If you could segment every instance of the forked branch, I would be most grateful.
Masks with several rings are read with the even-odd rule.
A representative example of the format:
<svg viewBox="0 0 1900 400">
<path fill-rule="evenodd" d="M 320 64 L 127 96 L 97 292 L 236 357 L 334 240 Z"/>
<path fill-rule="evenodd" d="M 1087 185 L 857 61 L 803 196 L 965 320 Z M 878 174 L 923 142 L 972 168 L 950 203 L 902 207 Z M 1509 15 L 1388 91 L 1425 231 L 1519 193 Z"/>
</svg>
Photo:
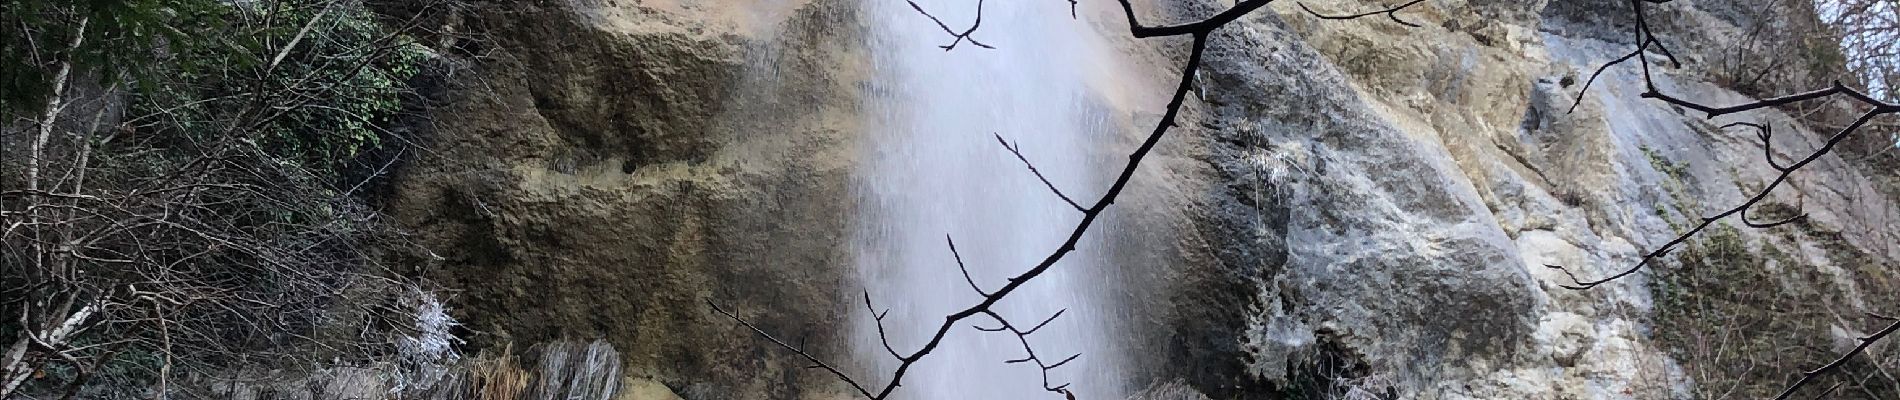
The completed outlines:
<svg viewBox="0 0 1900 400">
<path fill-rule="evenodd" d="M 1020 151 L 1020 147 L 1007 141 L 999 134 L 993 134 L 1000 144 L 1022 162 L 1027 169 L 1033 174 L 1052 192 L 1062 200 L 1078 211 L 1087 211 L 1081 205 L 1062 192 L 1037 169 Z"/>
<path fill-rule="evenodd" d="M 940 19 L 927 11 L 914 0 L 906 0 L 911 7 L 917 12 L 928 18 L 945 32 L 953 37 L 953 41 L 949 44 L 937 46 L 947 51 L 951 50 L 961 43 L 966 41 L 981 48 L 990 49 L 995 47 L 979 42 L 971 36 L 982 24 L 982 14 L 983 0 L 976 0 L 976 15 L 971 25 L 959 33 Z"/>
<path fill-rule="evenodd" d="M 812 364 L 806 368 L 818 368 L 823 369 L 838 377 L 842 381 L 846 383 L 865 396 L 870 397 L 870 391 L 863 385 L 854 380 L 850 376 L 807 352 L 798 346 L 794 346 L 782 340 L 759 328 L 748 321 L 720 307 L 716 302 L 707 301 L 712 310 L 739 323 L 756 334 L 780 347 L 791 351 Z"/>
<path fill-rule="evenodd" d="M 1402 19 L 1396 13 L 1405 9 L 1423 2 L 1425 0 L 1412 0 L 1412 1 L 1396 6 L 1381 10 L 1367 12 L 1349 15 L 1327 15 L 1321 14 L 1309 8 L 1303 3 L 1297 3 L 1302 10 L 1315 17 L 1323 19 L 1334 20 L 1347 20 L 1383 14 L 1393 21 L 1399 24 L 1416 28 L 1422 26 Z"/>
<path fill-rule="evenodd" d="M 1893 320 L 1890 324 L 1880 331 L 1868 336 L 1857 338 L 1858 345 L 1850 351 L 1831 362 L 1813 370 L 1804 371 L 1801 378 L 1795 383 L 1791 385 L 1776 397 L 1776 400 L 1784 400 L 1790 398 L 1796 391 L 1816 378 L 1839 368 L 1853 357 L 1862 353 L 1874 343 L 1892 334 L 1897 330 L 1900 330 L 1900 320 Z"/>
<path fill-rule="evenodd" d="M 1652 47 L 1669 54 L 1650 31 L 1644 15 L 1644 5 L 1665 3 L 1670 0 L 1630 0 L 1637 19 L 1634 29 L 1637 48 L 1631 53 L 1600 66 L 1576 97 L 1579 105 L 1590 84 L 1607 68 L 1634 59 L 1640 67 L 1646 88 L 1641 97 L 1655 99 L 1673 105 L 1702 112 L 1709 118 L 1837 96 L 1842 96 L 1868 107 L 1854 122 L 1830 136 L 1824 144 L 1791 164 L 1784 165 L 1776 160 L 1769 142 L 1773 134 L 1770 126 L 1754 123 L 1725 124 L 1723 128 L 1742 126 L 1758 128 L 1757 137 L 1763 141 L 1764 162 L 1779 172 L 1770 182 L 1739 205 L 1701 219 L 1698 224 L 1648 253 L 1634 265 L 1606 277 L 1592 280 L 1580 280 L 1567 267 L 1552 265 L 1546 267 L 1560 269 L 1570 277 L 1573 283 L 1562 286 L 1573 289 L 1588 289 L 1633 274 L 1723 218 L 1740 214 L 1748 226 L 1760 228 L 1774 227 L 1799 220 L 1801 216 L 1770 223 L 1754 223 L 1745 216 L 1747 210 L 1765 201 L 1771 192 L 1790 180 L 1793 174 L 1824 156 L 1875 118 L 1900 112 L 1900 105 L 1885 102 L 1836 82 L 1828 88 L 1779 97 L 1726 106 L 1713 106 L 1684 99 L 1662 92 L 1655 83 L 1649 60 L 1643 54 Z"/>
<path fill-rule="evenodd" d="M 1555 265 L 1547 265 L 1547 267 L 1562 270 L 1571 277 L 1572 283 L 1560 285 L 1566 288 L 1579 290 L 1588 289 L 1634 274 L 1680 245 L 1684 244 L 1697 234 L 1705 230 L 1724 218 L 1738 214 L 1765 201 L 1774 189 L 1789 181 L 1794 173 L 1819 159 L 1880 113 L 1868 112 L 1843 129 L 1834 134 L 1826 143 L 1803 158 L 1781 170 L 1767 185 L 1741 204 L 1716 214 L 1701 218 L 1696 225 L 1646 254 L 1635 264 L 1607 277 L 1587 281 L 1578 279 L 1567 267 Z M 1781 225 L 1791 220 L 1777 223 L 1764 224 L 1760 227 L 1771 227 Z"/>
<path fill-rule="evenodd" d="M 1007 364 L 1034 362 L 1041 372 L 1043 389 L 1050 392 L 1066 394 L 1070 383 L 1052 384 L 1048 372 L 1078 358 L 1082 354 L 1076 353 L 1053 363 L 1048 363 L 1038 355 L 1028 340 L 1029 336 L 1052 322 L 1067 310 L 1063 309 L 1058 311 L 1038 324 L 1026 330 L 1019 328 L 997 313 L 987 310 L 983 313 L 999 324 L 995 327 L 972 326 L 977 330 L 987 332 L 1006 332 L 1014 335 L 1020 343 L 1026 355 L 1022 358 L 1005 360 Z"/>
<path fill-rule="evenodd" d="M 1180 77 L 1161 118 L 1142 143 L 1128 156 L 1129 160 L 1103 195 L 1086 208 L 1070 200 L 1083 215 L 1064 242 L 1031 268 L 1007 280 L 1002 287 L 986 293 L 969 278 L 953 243 L 947 239 L 972 289 L 983 295 L 981 301 L 945 317 L 944 321 L 921 347 L 908 353 L 898 352 L 885 341 L 888 350 L 900 362 L 887 382 L 875 389 L 866 386 L 801 349 L 776 338 L 741 318 L 715 306 L 715 311 L 739 322 L 746 328 L 795 353 L 851 385 L 864 397 L 876 400 L 886 399 L 901 385 L 905 376 L 916 364 L 938 348 L 952 329 L 975 316 L 987 316 L 1001 324 L 1002 329 L 1017 335 L 1031 355 L 1019 362 L 1036 361 L 1044 374 L 1046 390 L 1068 395 L 1067 384 L 1051 385 L 1047 378 L 1047 371 L 1065 364 L 1078 356 L 1072 356 L 1053 363 L 1044 363 L 1029 347 L 1026 337 L 1057 317 L 1053 316 L 1033 328 L 1022 330 L 993 312 L 992 307 L 1030 281 L 1043 274 L 1072 251 L 1106 209 L 1118 198 L 1145 159 L 1175 123 L 1187 96 L 1193 89 L 1195 72 L 1200 66 L 1208 37 L 1212 31 L 1268 4 L 1269 0 L 1246 0 L 1205 20 L 1173 26 L 1150 27 L 1139 24 L 1128 0 L 1120 0 L 1131 26 L 1131 34 L 1138 38 L 1173 36 L 1188 36 L 1192 38 L 1188 59 L 1182 67 Z M 953 46 L 975 31 L 976 24 L 961 32 L 950 29 L 932 15 L 931 18 L 954 37 Z M 872 309 L 874 317 L 881 325 L 884 314 Z M 1004 144 L 1020 156 L 1014 147 Z M 921 13 L 923 9 L 912 4 Z"/>
<path fill-rule="evenodd" d="M 1848 138 L 1870 124 L 1875 118 L 1900 113 L 1900 105 L 1877 99 L 1860 90 L 1848 87 L 1837 81 L 1827 88 L 1727 106 L 1714 106 L 1686 99 L 1661 91 L 1655 83 L 1647 52 L 1654 48 L 1677 66 L 1681 65 L 1651 31 L 1644 12 L 1646 5 L 1666 3 L 1672 0 L 1630 0 L 1636 20 L 1633 30 L 1636 46 L 1632 52 L 1604 64 L 1595 71 L 1578 94 L 1570 110 L 1575 111 L 1592 83 L 1608 68 L 1633 60 L 1639 65 L 1645 86 L 1642 97 L 1657 100 L 1675 106 L 1701 112 L 1707 119 L 1749 111 L 1831 98 L 1845 98 L 1856 103 L 1865 110 L 1850 124 L 1832 134 L 1822 145 L 1789 164 L 1784 164 L 1776 159 L 1771 143 L 1773 136 L 1771 125 L 1743 122 L 1727 124 L 1720 128 L 1751 127 L 1757 130 L 1757 138 L 1762 141 L 1763 163 L 1777 171 L 1775 177 L 1741 204 L 1701 219 L 1697 224 L 1644 255 L 1639 261 L 1606 277 L 1590 280 L 1581 279 L 1567 267 L 1547 265 L 1564 273 L 1572 282 L 1561 286 L 1571 289 L 1586 290 L 1636 273 L 1724 218 L 1735 215 L 1748 227 L 1760 229 L 1772 228 L 1806 219 L 1804 213 L 1773 222 L 1758 222 L 1749 216 L 1749 209 L 1762 204 L 1773 191 L 1789 181 L 1794 173 L 1801 170 L 1832 151 Z M 1786 399 L 1819 376 L 1837 369 L 1848 360 L 1900 328 L 1900 321 L 1896 321 L 1877 333 L 1859 339 L 1859 345 L 1833 362 L 1813 370 L 1805 371 L 1800 379 L 1789 386 L 1776 399 Z"/>
</svg>

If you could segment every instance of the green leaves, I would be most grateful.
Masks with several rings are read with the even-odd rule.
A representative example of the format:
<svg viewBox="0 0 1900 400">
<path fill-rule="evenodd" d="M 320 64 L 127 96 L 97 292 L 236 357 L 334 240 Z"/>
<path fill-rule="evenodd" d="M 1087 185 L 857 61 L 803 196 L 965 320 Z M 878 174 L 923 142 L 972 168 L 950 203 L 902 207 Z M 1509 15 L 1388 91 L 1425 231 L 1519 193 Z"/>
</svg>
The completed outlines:
<svg viewBox="0 0 1900 400">
<path fill-rule="evenodd" d="M 281 155 L 315 169 L 335 172 L 365 151 L 379 147 L 387 136 L 382 129 L 402 106 L 401 97 L 407 89 L 406 83 L 416 72 L 425 52 L 406 36 L 394 34 L 361 9 L 348 9 L 307 16 L 291 13 L 300 19 L 317 18 L 313 30 L 290 51 L 282 64 L 268 71 L 266 86 L 279 86 L 294 94 L 280 102 L 272 98 L 274 107 L 289 111 L 259 128 L 268 133 L 263 139 L 268 148 L 282 149 Z M 279 32 L 277 43 L 288 43 L 296 32 Z"/>
<path fill-rule="evenodd" d="M 231 8 L 214 0 L 141 0 L 119 1 L 97 0 L 0 0 L 0 43 L 0 94 L 0 114 L 38 109 L 51 95 L 53 71 L 69 61 L 77 72 L 87 73 L 108 84 L 126 78 L 150 75 L 153 55 L 183 52 L 187 49 L 212 43 L 208 34 L 220 29 Z M 79 47 L 68 50 L 65 46 L 80 34 L 85 35 Z M 86 21 L 86 29 L 80 30 L 80 21 Z"/>
<path fill-rule="evenodd" d="M 160 144 L 210 143 L 228 134 L 254 140 L 266 153 L 333 178 L 354 159 L 388 141 L 383 128 L 402 107 L 402 96 L 427 53 L 408 36 L 383 24 L 357 2 L 345 0 L 264 0 L 253 2 L 226 2 L 211 0 L 0 0 L 0 96 L 0 113 L 36 113 L 51 97 L 52 75 L 61 63 L 71 62 L 77 77 L 90 77 L 102 85 L 115 84 L 134 89 L 130 117 L 157 123 L 137 128 L 157 134 Z M 80 46 L 69 51 L 64 48 L 79 33 L 80 20 L 88 21 Z"/>
<path fill-rule="evenodd" d="M 165 73 L 146 75 L 146 82 L 156 82 L 157 89 L 144 92 L 133 108 L 146 113 L 170 112 L 179 116 L 166 132 L 192 142 L 217 141 L 223 134 L 252 139 L 267 154 L 309 169 L 327 179 L 335 179 L 361 155 L 384 144 L 388 136 L 384 128 L 402 107 L 402 97 L 426 52 L 410 38 L 378 22 L 374 15 L 354 4 L 312 0 L 287 0 L 255 4 L 228 12 L 236 23 L 220 29 L 212 40 L 187 48 L 156 64 Z"/>
</svg>

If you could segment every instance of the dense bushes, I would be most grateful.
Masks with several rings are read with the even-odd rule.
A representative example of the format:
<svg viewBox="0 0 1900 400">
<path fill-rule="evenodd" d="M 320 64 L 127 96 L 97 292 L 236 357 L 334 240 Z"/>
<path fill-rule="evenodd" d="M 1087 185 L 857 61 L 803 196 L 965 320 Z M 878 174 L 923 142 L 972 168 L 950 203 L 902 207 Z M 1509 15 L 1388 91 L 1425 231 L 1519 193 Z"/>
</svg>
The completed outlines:
<svg viewBox="0 0 1900 400">
<path fill-rule="evenodd" d="M 0 47 L 5 135 L 0 135 L 0 229 L 0 314 L 19 317 L 0 322 L 0 398 L 15 391 L 141 397 L 153 392 L 191 390 L 178 384 L 253 365 L 316 367 L 390 360 L 427 325 L 417 319 L 433 300 L 418 284 L 390 273 L 389 252 L 408 244 L 354 193 L 386 163 L 364 161 L 362 155 L 407 143 L 386 129 L 404 104 L 406 84 L 429 54 L 399 26 L 379 19 L 354 1 L 301 0 L 241 2 L 162 0 L 120 2 L 9 0 L 0 9 L 9 31 Z"/>
</svg>

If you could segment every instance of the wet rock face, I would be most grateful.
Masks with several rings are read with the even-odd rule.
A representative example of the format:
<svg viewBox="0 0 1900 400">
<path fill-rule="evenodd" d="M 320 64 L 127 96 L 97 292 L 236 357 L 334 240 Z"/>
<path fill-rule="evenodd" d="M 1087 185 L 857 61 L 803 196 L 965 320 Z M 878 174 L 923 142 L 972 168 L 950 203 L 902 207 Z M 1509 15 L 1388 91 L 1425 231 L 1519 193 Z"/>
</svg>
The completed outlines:
<svg viewBox="0 0 1900 400">
<path fill-rule="evenodd" d="M 1593 64 L 1621 55 L 1612 1 L 1522 2 L 1430 1 L 1403 16 L 1425 28 L 1404 28 L 1379 17 L 1346 22 L 1314 20 L 1289 2 L 1223 30 L 1211 42 L 1198 96 L 1105 225 L 1124 280 L 1130 344 L 1139 386 L 1161 383 L 1149 398 L 1270 398 L 1353 394 L 1365 398 L 1662 398 L 1690 392 L 1693 386 L 1665 344 L 1649 337 L 1654 307 L 1644 275 L 1587 293 L 1558 288 L 1569 281 L 1543 264 L 1583 265 L 1595 277 L 1672 237 L 1683 216 L 1731 204 L 1765 176 L 1745 166 L 1760 151 L 1751 140 L 1637 96 L 1631 75 L 1611 73 L 1570 110 Z M 422 273 L 459 292 L 453 301 L 475 347 L 603 337 L 620 349 L 628 374 L 686 398 L 835 398 L 839 384 L 706 310 L 706 300 L 717 301 L 818 354 L 844 355 L 858 287 L 847 248 L 855 212 L 849 182 L 854 167 L 866 64 L 855 2 L 840 0 L 727 5 L 674 2 L 504 2 L 475 5 L 444 24 L 486 39 L 467 45 L 432 116 L 430 151 L 400 172 L 389 206 L 424 248 Z M 1850 282 L 1872 273 L 1834 260 L 1892 262 L 1895 241 L 1838 232 L 1899 231 L 1894 222 L 1869 216 L 1894 210 L 1886 200 L 1848 200 L 1851 193 L 1873 193 L 1840 159 L 1827 158 L 1825 170 L 1775 199 L 1805 206 L 1819 227 L 1805 234 L 1742 233 L 1740 241 L 1789 249 L 1789 257 Z M 1120 42 L 1152 64 L 1157 81 L 1172 81 L 1181 41 Z M 1722 104 L 1746 100 L 1691 74 L 1675 74 L 1665 87 Z M 1721 21 L 1724 13 L 1671 6 L 1683 25 Z M 1777 148 L 1812 149 L 1815 134 L 1797 129 L 1778 137 Z M 1889 293 L 1891 286 L 1803 286 L 1824 293 Z M 1716 27 L 1681 44 L 1686 56 L 1727 28 Z M 1195 1 L 1171 11 L 1186 19 L 1220 7 Z M 1378 9 L 1391 4 L 1345 1 L 1321 11 Z M 1136 114 L 1128 136 L 1143 134 L 1157 116 Z M 1795 119 L 1772 111 L 1749 116 L 1795 126 Z"/>
<path fill-rule="evenodd" d="M 753 27 L 740 18 L 714 18 L 732 10 L 573 3 L 487 3 L 453 17 L 455 30 L 480 38 L 478 50 L 449 61 L 460 63 L 442 104 L 432 109 L 428 151 L 400 173 L 390 207 L 426 250 L 423 274 L 455 291 L 454 304 L 473 347 L 493 350 L 564 338 L 605 338 L 620 348 L 631 376 L 660 382 L 689 399 L 822 396 L 834 386 L 707 309 L 707 301 L 718 301 L 772 330 L 827 354 L 845 354 L 832 327 L 848 309 L 840 304 L 851 264 L 843 249 L 851 202 L 845 190 L 855 100 L 848 77 L 857 65 L 846 46 L 855 34 L 848 2 L 820 1 L 785 8 L 782 27 Z M 767 56 L 776 80 L 759 79 Z"/>
<path fill-rule="evenodd" d="M 1268 312 L 1242 335 L 1251 358 L 1247 369 L 1283 386 L 1322 341 L 1336 342 L 1361 364 L 1389 367 L 1508 357 L 1532 328 L 1531 312 L 1535 304 L 1508 238 L 1492 224 L 1476 193 L 1459 180 L 1455 165 L 1434 142 L 1408 135 L 1381 118 L 1334 67 L 1271 16 L 1217 37 L 1209 51 L 1207 107 L 1197 117 L 1207 124 L 1217 171 L 1233 180 L 1210 194 L 1213 204 L 1238 203 L 1254 208 L 1245 213 L 1226 213 L 1214 207 L 1208 226 L 1242 225 L 1232 230 L 1254 240 L 1229 240 L 1220 255 L 1275 254 L 1274 258 L 1236 258 L 1227 264 L 1249 267 L 1250 278 L 1258 283 L 1254 309 Z M 1440 380 L 1439 372 L 1422 370 L 1398 380 Z"/>
<path fill-rule="evenodd" d="M 1570 280 L 1544 264 L 1578 265 L 1584 278 L 1605 276 L 1635 262 L 1644 251 L 1671 239 L 1698 216 L 1738 204 L 1765 180 L 1756 144 L 1697 116 L 1641 97 L 1642 81 L 1631 70 L 1607 72 L 1573 109 L 1584 81 L 1596 66 L 1629 50 L 1612 36 L 1614 14 L 1571 3 L 1503 10 L 1478 2 L 1449 2 L 1407 12 L 1408 20 L 1447 29 L 1404 29 L 1377 18 L 1344 22 L 1315 20 L 1296 7 L 1240 26 L 1209 49 L 1207 97 L 1192 137 L 1205 138 L 1211 165 L 1202 232 L 1244 235 L 1218 244 L 1214 253 L 1228 265 L 1262 261 L 1258 254 L 1279 254 L 1283 262 L 1235 272 L 1258 281 L 1241 333 L 1247 354 L 1245 373 L 1277 393 L 1394 388 L 1406 398 L 1678 398 L 1701 390 L 1683 371 L 1708 360 L 1676 360 L 1682 341 L 1651 335 L 1667 313 L 1644 274 L 1584 293 L 1558 287 Z M 1844 165 L 1814 184 L 1862 189 L 1787 189 L 1775 193 L 1825 214 L 1867 216 L 1814 223 L 1872 232 L 1892 223 L 1868 213 L 1893 207 Z M 1797 272 L 1771 272 L 1785 289 L 1803 293 L 1819 290 L 1862 299 L 1866 287 L 1891 285 L 1884 274 L 1831 267 L 1829 261 L 1810 258 L 1799 263 L 1835 274 L 1843 284 L 1817 285 Z M 1675 29 L 1699 28 L 1683 37 L 1682 55 L 1722 46 L 1718 33 L 1733 30 L 1715 11 L 1672 5 Z M 1662 89 L 1716 104 L 1735 104 L 1748 99 L 1706 83 L 1710 76 L 1672 70 L 1658 79 Z M 1831 239 L 1810 233 L 1743 230 L 1741 241 L 1767 255 L 1789 247 L 1824 248 Z M 1886 252 L 1891 246 L 1861 237 L 1859 247 L 1822 259 Z M 1800 129 L 1788 116 L 1770 109 L 1733 119 L 1777 122 Z M 1818 136 L 1804 130 L 1774 147 L 1813 149 Z M 1854 207 L 1839 202 L 1850 191 L 1873 196 Z M 1314 386 L 1315 376 L 1348 382 L 1352 388 Z M 1380 5 L 1345 2 L 1327 10 L 1379 9 Z M 1755 262 L 1750 270 L 1798 271 Z M 1830 337 L 1826 329 L 1813 329 L 1817 341 Z M 1841 304 L 1842 312 L 1860 312 L 1859 305 Z M 1696 268 L 1667 262 L 1657 268 Z M 1471 20 L 1466 13 L 1497 18 Z"/>
</svg>

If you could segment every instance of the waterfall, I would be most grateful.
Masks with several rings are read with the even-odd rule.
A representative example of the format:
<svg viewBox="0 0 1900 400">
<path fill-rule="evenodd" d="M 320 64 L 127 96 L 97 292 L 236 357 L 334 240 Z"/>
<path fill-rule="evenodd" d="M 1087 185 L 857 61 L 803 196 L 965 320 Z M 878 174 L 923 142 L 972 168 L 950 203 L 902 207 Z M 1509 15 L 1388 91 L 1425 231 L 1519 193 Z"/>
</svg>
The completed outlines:
<svg viewBox="0 0 1900 400">
<path fill-rule="evenodd" d="M 1082 216 L 1050 191 L 991 135 L 996 134 L 1015 142 L 1053 184 L 1085 206 L 1102 193 L 1119 157 L 1102 156 L 1113 135 L 1101 97 L 1085 81 L 1105 74 L 1107 46 L 1085 20 L 1071 19 L 1069 3 L 1058 1 L 992 1 L 984 4 L 981 27 L 973 37 L 997 48 L 984 50 L 965 41 L 950 52 L 939 48 L 953 38 L 902 0 L 866 0 L 864 7 L 873 66 L 864 104 L 868 130 L 854 187 L 861 202 L 854 244 L 861 281 L 879 310 L 891 309 L 885 323 L 897 351 L 907 353 L 923 345 L 949 314 L 977 303 L 980 297 L 966 285 L 944 240 L 952 235 L 974 279 L 987 291 L 1001 287 L 1007 278 L 1027 270 L 1059 246 Z M 1104 304 L 1113 283 L 1105 252 L 1093 232 L 1065 260 L 997 305 L 995 310 L 1025 328 L 1066 307 L 1063 317 L 1029 338 L 1038 354 L 1052 363 L 1079 352 L 1082 357 L 1049 373 L 1054 385 L 1069 381 L 1081 399 L 1123 398 L 1124 368 L 1114 344 L 1115 308 Z M 943 345 L 911 370 L 898 393 L 905 399 L 989 399 L 1060 398 L 1042 390 L 1042 375 L 1033 363 L 1004 364 L 1025 354 L 1015 335 L 974 330 L 969 325 L 995 326 L 980 315 L 953 329 Z M 898 363 L 884 349 L 869 313 L 861 306 L 853 311 L 855 357 L 872 367 L 873 384 L 881 385 Z M 974 0 L 918 1 L 922 7 L 960 31 L 976 13 Z"/>
</svg>

